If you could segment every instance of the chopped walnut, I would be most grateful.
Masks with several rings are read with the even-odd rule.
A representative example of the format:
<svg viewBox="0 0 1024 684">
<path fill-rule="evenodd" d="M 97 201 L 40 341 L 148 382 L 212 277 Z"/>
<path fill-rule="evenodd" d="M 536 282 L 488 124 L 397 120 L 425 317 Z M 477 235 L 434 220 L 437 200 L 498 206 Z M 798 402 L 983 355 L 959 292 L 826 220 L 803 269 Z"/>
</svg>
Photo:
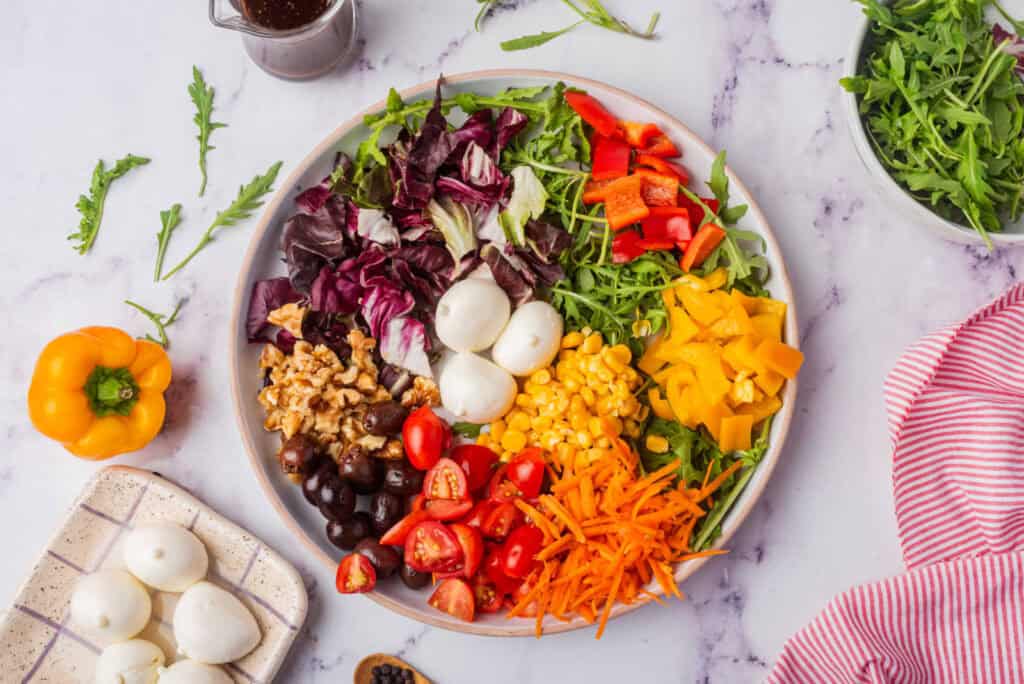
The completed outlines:
<svg viewBox="0 0 1024 684">
<path fill-rule="evenodd" d="M 267 320 L 270 324 L 278 326 L 286 330 L 297 339 L 302 339 L 302 322 L 307 309 L 298 305 L 297 303 L 288 303 L 270 312 L 267 316 Z"/>
<path fill-rule="evenodd" d="M 389 460 L 399 460 L 403 458 L 404 454 L 403 443 L 399 440 L 395 439 L 391 439 L 386 442 L 384 446 L 377 454 L 378 458 Z"/>
<path fill-rule="evenodd" d="M 439 389 L 435 382 L 428 378 L 420 376 L 416 376 L 413 382 L 413 386 L 405 391 L 402 395 L 401 402 L 402 406 L 406 408 L 412 408 L 427 405 L 433 407 L 439 406 L 441 402 Z"/>
</svg>

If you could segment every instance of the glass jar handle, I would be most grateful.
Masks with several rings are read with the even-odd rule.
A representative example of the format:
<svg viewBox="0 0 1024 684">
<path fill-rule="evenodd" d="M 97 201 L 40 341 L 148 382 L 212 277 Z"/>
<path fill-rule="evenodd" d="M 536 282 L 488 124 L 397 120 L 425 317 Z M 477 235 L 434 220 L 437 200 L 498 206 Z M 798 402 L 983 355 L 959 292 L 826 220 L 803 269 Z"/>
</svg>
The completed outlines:
<svg viewBox="0 0 1024 684">
<path fill-rule="evenodd" d="M 239 13 L 231 14 L 221 14 L 219 11 L 220 6 L 224 4 L 232 4 L 223 0 L 209 0 L 209 20 L 215 27 L 244 32 L 251 32 L 250 26 L 246 19 Z"/>
</svg>

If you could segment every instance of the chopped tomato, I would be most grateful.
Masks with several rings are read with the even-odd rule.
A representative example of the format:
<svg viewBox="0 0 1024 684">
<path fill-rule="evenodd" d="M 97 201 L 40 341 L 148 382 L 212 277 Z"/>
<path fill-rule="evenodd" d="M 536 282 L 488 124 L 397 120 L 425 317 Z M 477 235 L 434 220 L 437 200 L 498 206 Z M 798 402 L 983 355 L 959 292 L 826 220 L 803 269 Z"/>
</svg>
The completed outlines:
<svg viewBox="0 0 1024 684">
<path fill-rule="evenodd" d="M 641 153 L 662 158 L 675 158 L 682 155 L 678 149 L 667 135 L 659 135 L 651 139 L 649 145 L 640 151 Z"/>
<path fill-rule="evenodd" d="M 595 135 L 593 142 L 593 148 L 591 172 L 591 177 L 596 181 L 614 179 L 628 175 L 631 155 L 631 148 L 626 143 L 616 139 Z"/>
<path fill-rule="evenodd" d="M 420 523 L 430 519 L 426 512 L 415 509 L 404 517 L 387 531 L 380 539 L 381 545 L 396 546 L 403 546 L 411 530 Z"/>
<path fill-rule="evenodd" d="M 636 157 L 636 165 L 639 167 L 646 167 L 663 174 L 677 177 L 684 186 L 689 182 L 689 175 L 685 168 L 679 165 L 649 154 L 638 154 Z"/>
<path fill-rule="evenodd" d="M 484 550 L 484 543 L 479 530 L 463 524 L 453 522 L 449 527 L 459 541 L 464 557 L 461 573 L 463 577 L 470 578 L 474 577 L 478 571 L 483 558 Z"/>
<path fill-rule="evenodd" d="M 643 180 L 641 192 L 645 204 L 650 208 L 661 207 L 673 207 L 677 205 L 679 192 L 679 179 L 674 175 L 666 174 L 643 168 L 635 170 L 635 175 L 640 176 Z"/>
<path fill-rule="evenodd" d="M 502 556 L 504 573 L 510 577 L 519 578 L 525 578 L 536 565 L 535 555 L 542 549 L 544 536 L 539 528 L 531 524 L 525 524 L 513 530 L 504 544 Z"/>
<path fill-rule="evenodd" d="M 483 565 L 483 573 L 494 586 L 500 594 L 506 595 L 515 591 L 523 582 L 516 578 L 512 578 L 504 573 L 502 555 L 500 550 L 494 549 L 485 558 Z"/>
<path fill-rule="evenodd" d="M 415 526 L 408 535 L 405 544 L 404 560 L 410 567 L 420 572 L 449 572 L 457 569 L 463 561 L 463 554 L 457 538 L 448 528 L 438 522 L 424 521 Z"/>
<path fill-rule="evenodd" d="M 336 588 L 339 593 L 364 593 L 373 590 L 376 584 L 376 572 L 370 560 L 359 553 L 352 553 L 342 559 L 338 567 L 336 575 Z"/>
<path fill-rule="evenodd" d="M 641 226 L 645 240 L 665 240 L 677 243 L 684 243 L 693 238 L 689 210 L 681 207 L 652 207 L 650 215 L 642 221 Z"/>
<path fill-rule="evenodd" d="M 469 497 L 469 489 L 465 471 L 454 461 L 448 458 L 440 458 L 432 468 L 426 474 L 423 485 L 423 493 L 429 502 L 443 500 L 463 501 Z"/>
<path fill-rule="evenodd" d="M 624 120 L 620 120 L 619 125 L 628 144 L 635 148 L 646 148 L 655 137 L 664 135 L 657 125 L 650 123 L 644 123 Z"/>
<path fill-rule="evenodd" d="M 473 501 L 469 499 L 459 501 L 447 500 L 443 499 L 441 500 L 430 500 L 426 502 L 425 512 L 431 519 L 446 521 L 455 520 L 469 513 L 473 507 Z"/>
<path fill-rule="evenodd" d="M 428 470 L 435 465 L 440 458 L 442 453 L 449 447 L 451 440 L 451 430 L 447 423 L 440 418 L 427 406 L 422 406 L 410 414 L 403 423 L 402 438 L 405 452 L 413 466 L 420 470 Z"/>
<path fill-rule="evenodd" d="M 461 467 L 465 474 L 469 493 L 477 493 L 489 482 L 494 465 L 498 462 L 498 455 L 488 447 L 472 444 L 466 444 L 455 447 L 451 454 L 451 459 Z"/>
<path fill-rule="evenodd" d="M 649 214 L 649 210 L 642 197 L 643 179 L 636 175 L 617 179 L 604 189 L 605 216 L 610 227 L 615 230 L 619 230 L 643 219 Z"/>
<path fill-rule="evenodd" d="M 490 512 L 494 509 L 499 503 L 488 499 L 485 499 L 478 502 L 459 522 L 474 528 L 481 529 Z"/>
<path fill-rule="evenodd" d="M 483 535 L 489 539 L 502 540 L 516 527 L 522 523 L 525 516 L 516 506 L 508 502 L 502 502 L 497 505 L 488 515 L 480 529 Z"/>
<path fill-rule="evenodd" d="M 708 223 L 701 228 L 687 247 L 680 261 L 680 267 L 686 272 L 699 265 L 705 260 L 725 237 L 725 230 L 714 224 Z"/>
<path fill-rule="evenodd" d="M 591 96 L 581 92 L 569 91 L 564 94 L 565 100 L 575 112 L 598 133 L 607 137 L 617 137 L 621 135 L 617 119 L 608 112 L 599 101 Z"/>
<path fill-rule="evenodd" d="M 473 588 L 476 611 L 482 613 L 496 613 L 503 607 L 503 600 L 502 596 L 492 582 L 482 574 L 478 574 L 473 581 Z"/>
<path fill-rule="evenodd" d="M 529 499 L 534 499 L 539 495 L 542 487 L 546 470 L 546 461 L 543 450 L 533 447 L 525 449 L 518 454 L 508 463 L 506 477 L 517 489 L 522 497 Z"/>
<path fill-rule="evenodd" d="M 407 500 L 407 507 L 409 512 L 422 511 L 425 509 L 426 497 L 421 493 L 413 495 Z"/>
<path fill-rule="evenodd" d="M 464 579 L 450 578 L 442 581 L 428 601 L 431 606 L 463 621 L 472 622 L 475 616 L 475 601 L 473 591 Z"/>
</svg>

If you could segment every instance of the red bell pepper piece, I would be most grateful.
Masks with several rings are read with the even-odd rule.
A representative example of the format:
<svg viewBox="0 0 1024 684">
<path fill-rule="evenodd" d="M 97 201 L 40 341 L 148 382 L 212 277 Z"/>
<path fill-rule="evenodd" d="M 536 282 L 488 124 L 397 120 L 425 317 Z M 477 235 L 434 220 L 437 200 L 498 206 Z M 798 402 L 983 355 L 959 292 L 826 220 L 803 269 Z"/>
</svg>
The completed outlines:
<svg viewBox="0 0 1024 684">
<path fill-rule="evenodd" d="M 662 158 L 674 158 L 682 156 L 679 150 L 667 135 L 661 135 L 652 138 L 649 145 L 641 150 L 642 153 Z"/>
<path fill-rule="evenodd" d="M 619 230 L 644 219 L 649 215 L 650 210 L 645 203 L 642 195 L 643 179 L 639 176 L 632 175 L 617 179 L 604 188 L 604 205 L 605 216 L 610 227 L 615 230 Z"/>
<path fill-rule="evenodd" d="M 675 175 L 683 185 L 687 185 L 689 181 L 689 175 L 685 168 L 679 165 L 649 154 L 638 153 L 636 159 L 636 165 L 639 167 L 647 167 L 666 175 Z"/>
<path fill-rule="evenodd" d="M 587 205 L 599 203 L 604 201 L 604 191 L 607 186 L 613 182 L 613 180 L 597 180 L 591 179 L 586 183 L 582 197 L 582 202 Z"/>
<path fill-rule="evenodd" d="M 596 132 L 603 136 L 612 138 L 620 136 L 617 119 L 604 108 L 598 100 L 584 93 L 571 91 L 564 94 L 565 99 L 572 109 L 578 113 L 584 121 L 594 128 Z"/>
<path fill-rule="evenodd" d="M 641 247 L 648 251 L 665 250 L 672 250 L 677 244 L 669 240 L 659 240 L 644 238 L 639 241 Z"/>
<path fill-rule="evenodd" d="M 651 207 L 649 216 L 642 221 L 641 226 L 645 239 L 656 240 L 667 240 L 678 244 L 689 242 L 693 236 L 689 212 L 686 208 L 676 207 Z"/>
<path fill-rule="evenodd" d="M 631 230 L 618 234 L 613 240 L 611 249 L 613 262 L 618 264 L 627 263 L 642 255 L 647 250 L 642 244 L 641 235 L 635 231 Z"/>
<path fill-rule="evenodd" d="M 595 135 L 592 146 L 593 150 L 591 175 L 594 180 L 606 180 L 618 178 L 628 175 L 631 149 L 625 142 L 600 135 Z"/>
<path fill-rule="evenodd" d="M 657 137 L 664 135 L 657 125 L 650 123 L 643 123 L 631 121 L 621 120 L 618 123 L 624 134 L 627 143 L 632 147 L 641 149 L 648 147 L 652 140 Z"/>
<path fill-rule="evenodd" d="M 680 261 L 680 267 L 686 272 L 699 265 L 705 260 L 725 237 L 725 230 L 714 224 L 708 223 L 701 228 L 687 247 Z"/>
<path fill-rule="evenodd" d="M 688 210 L 692 221 L 698 226 L 703 222 L 705 215 L 704 207 L 689 199 L 685 194 L 680 194 L 678 201 L 679 206 Z M 700 198 L 703 205 L 706 205 L 713 213 L 717 215 L 719 204 L 717 198 Z"/>
<path fill-rule="evenodd" d="M 643 180 L 642 195 L 645 203 L 650 207 L 673 207 L 677 205 L 679 180 L 675 175 L 658 173 L 649 169 L 641 168 L 636 170 L 634 175 L 640 176 Z"/>
</svg>

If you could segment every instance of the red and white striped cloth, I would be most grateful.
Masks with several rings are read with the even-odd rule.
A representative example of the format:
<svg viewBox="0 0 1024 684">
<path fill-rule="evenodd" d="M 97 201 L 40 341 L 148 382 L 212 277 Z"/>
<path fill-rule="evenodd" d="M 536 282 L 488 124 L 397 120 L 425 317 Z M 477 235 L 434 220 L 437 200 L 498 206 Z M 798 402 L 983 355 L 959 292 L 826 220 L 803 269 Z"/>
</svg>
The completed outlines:
<svg viewBox="0 0 1024 684">
<path fill-rule="evenodd" d="M 901 576 L 855 588 L 837 596 L 813 622 L 789 639 L 767 680 L 773 684 L 860 682 L 881 683 L 1024 683 L 1024 282 L 962 323 L 928 336 L 909 348 L 884 383 L 890 431 L 894 443 L 893 464 L 894 496 L 899 535 L 908 572 Z"/>
</svg>

